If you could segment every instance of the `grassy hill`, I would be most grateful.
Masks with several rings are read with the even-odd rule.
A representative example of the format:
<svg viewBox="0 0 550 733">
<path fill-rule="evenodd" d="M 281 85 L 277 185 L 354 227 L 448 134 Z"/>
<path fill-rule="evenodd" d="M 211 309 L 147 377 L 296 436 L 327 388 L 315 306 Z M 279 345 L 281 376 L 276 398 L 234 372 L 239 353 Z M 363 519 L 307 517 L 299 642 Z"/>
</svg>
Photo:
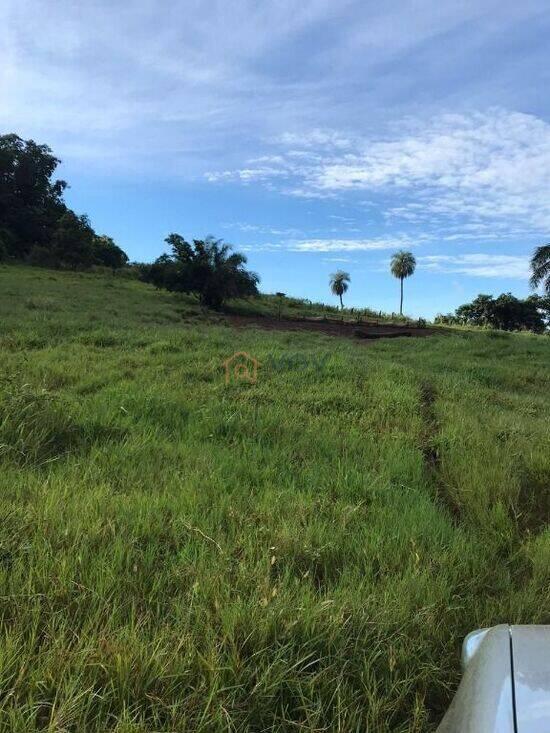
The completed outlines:
<svg viewBox="0 0 550 733">
<path fill-rule="evenodd" d="M 285 296 L 281 298 L 275 294 L 262 294 L 257 297 L 246 299 L 236 299 L 230 302 L 225 309 L 228 313 L 244 315 L 253 315 L 288 319 L 305 318 L 325 318 L 343 320 L 347 322 L 367 321 L 372 322 L 404 324 L 414 324 L 418 322 L 398 314 L 390 314 L 372 310 L 368 308 L 346 308 L 342 310 L 338 307 L 302 299 Z"/>
<path fill-rule="evenodd" d="M 501 622 L 550 623 L 550 534 L 548 530 L 550 471 L 550 339 L 523 334 L 473 333 L 363 342 L 312 333 L 233 328 L 219 315 L 204 315 L 195 302 L 122 278 L 11 267 L 0 269 L 0 731 L 23 733 L 42 731 L 141 733 L 156 731 L 433 731 L 459 682 L 459 643 L 472 628 Z M 222 363 L 236 351 L 245 351 L 261 362 L 256 383 L 225 383 Z"/>
</svg>

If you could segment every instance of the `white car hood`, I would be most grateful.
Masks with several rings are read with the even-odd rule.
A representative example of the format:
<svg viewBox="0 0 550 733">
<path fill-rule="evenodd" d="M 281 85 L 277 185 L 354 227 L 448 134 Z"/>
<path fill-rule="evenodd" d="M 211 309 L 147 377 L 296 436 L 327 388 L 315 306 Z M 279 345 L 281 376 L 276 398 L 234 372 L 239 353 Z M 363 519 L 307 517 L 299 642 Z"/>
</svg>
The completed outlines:
<svg viewBox="0 0 550 733">
<path fill-rule="evenodd" d="M 468 635 L 463 644 L 463 658 L 464 676 L 453 701 L 438 730 L 438 733 L 550 733 L 550 626 L 500 626 L 479 630 Z"/>
</svg>

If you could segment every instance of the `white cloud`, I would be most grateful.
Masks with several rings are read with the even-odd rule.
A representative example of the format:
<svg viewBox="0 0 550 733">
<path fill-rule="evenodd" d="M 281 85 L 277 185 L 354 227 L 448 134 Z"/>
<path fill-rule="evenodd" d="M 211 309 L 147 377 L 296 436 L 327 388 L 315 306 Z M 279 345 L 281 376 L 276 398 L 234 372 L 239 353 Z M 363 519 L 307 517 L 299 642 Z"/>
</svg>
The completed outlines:
<svg viewBox="0 0 550 733">
<path fill-rule="evenodd" d="M 287 148 L 289 147 L 318 149 L 319 147 L 326 148 L 331 148 L 343 150 L 351 148 L 352 144 L 351 140 L 334 130 L 318 129 L 314 129 L 304 133 L 292 133 L 286 132 L 274 140 Z M 303 157 L 306 153 L 301 150 L 292 150 L 293 157 Z"/>
<path fill-rule="evenodd" d="M 241 232 L 246 233 L 259 234 L 264 235 L 266 234 L 283 237 L 297 237 L 304 234 L 302 230 L 292 227 L 283 228 L 267 225 L 253 224 L 246 222 L 224 222 L 220 225 L 229 229 L 235 229 Z"/>
<path fill-rule="evenodd" d="M 354 263 L 358 261 L 348 257 L 329 257 L 327 258 L 323 258 L 324 263 L 325 262 L 329 262 L 348 263 Z"/>
<path fill-rule="evenodd" d="M 412 241 L 403 235 L 402 237 L 385 239 L 384 238 L 366 239 L 316 239 L 290 240 L 285 243 L 286 248 L 293 251 L 302 252 L 343 252 L 366 251 L 375 251 L 395 249 L 414 246 L 417 243 Z"/>
<path fill-rule="evenodd" d="M 368 207 L 368 226 L 382 214 L 386 216 L 377 238 L 333 213 L 338 230 L 303 225 L 305 232 L 278 225 L 240 231 L 274 240 L 254 247 L 328 253 L 393 249 L 423 243 L 477 241 L 494 244 L 504 238 L 532 238 L 550 227 L 550 126 L 542 117 L 547 106 L 540 93 L 546 58 L 543 0 L 503 3 L 498 0 L 372 4 L 354 0 L 306 0 L 298 5 L 292 0 L 215 2 L 207 7 L 198 0 L 177 0 L 160 6 L 152 0 L 75 2 L 71 0 L 4 0 L 0 5 L 0 128 L 48 143 L 69 167 L 67 178 L 92 172 L 111 184 L 120 175 L 142 184 L 167 179 L 207 180 L 214 185 L 257 185 L 298 198 L 321 200 L 314 209 L 348 195 L 357 209 Z M 490 73 L 477 73 L 478 50 L 495 61 Z M 504 109 L 510 107 L 540 110 L 541 118 Z M 288 220 L 273 196 L 275 216 Z M 471 111 L 443 115 L 443 109 L 465 110 Z M 538 36 L 539 46 L 525 41 Z"/>
<path fill-rule="evenodd" d="M 425 227 L 434 232 L 453 226 L 458 236 L 472 238 L 490 236 L 499 237 L 508 232 L 539 232 L 550 227 L 550 124 L 534 116 L 500 109 L 493 109 L 483 113 L 441 115 L 424 124 L 408 120 L 384 136 L 356 138 L 351 142 L 335 133 L 318 131 L 304 139 L 300 157 L 293 148 L 291 156 L 279 148 L 276 164 L 258 169 L 246 168 L 223 172 L 226 178 L 263 181 L 279 179 L 281 189 L 292 196 L 331 197 L 353 191 L 391 194 L 398 203 L 387 208 L 387 218 Z M 295 147 L 299 141 L 292 135 L 290 141 Z"/>
<path fill-rule="evenodd" d="M 420 267 L 434 272 L 441 272 L 463 274 L 476 277 L 497 278 L 528 279 L 530 274 L 529 269 L 529 261 L 527 257 L 481 253 L 458 255 L 430 255 L 417 258 Z"/>
</svg>

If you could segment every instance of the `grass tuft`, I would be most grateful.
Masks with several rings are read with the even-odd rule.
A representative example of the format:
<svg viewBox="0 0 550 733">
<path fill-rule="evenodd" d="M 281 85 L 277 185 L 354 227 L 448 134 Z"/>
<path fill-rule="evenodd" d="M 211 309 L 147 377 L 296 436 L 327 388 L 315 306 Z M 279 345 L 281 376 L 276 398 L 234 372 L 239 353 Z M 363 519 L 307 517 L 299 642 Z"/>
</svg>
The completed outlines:
<svg viewBox="0 0 550 733">
<path fill-rule="evenodd" d="M 57 459 L 69 452 L 79 439 L 78 429 L 68 411 L 68 406 L 56 396 L 44 389 L 38 389 L 26 383 L 21 384 L 13 378 L 5 378 L 0 385 L 0 459 L 12 461 L 20 466 L 41 464 L 45 462 Z"/>
</svg>

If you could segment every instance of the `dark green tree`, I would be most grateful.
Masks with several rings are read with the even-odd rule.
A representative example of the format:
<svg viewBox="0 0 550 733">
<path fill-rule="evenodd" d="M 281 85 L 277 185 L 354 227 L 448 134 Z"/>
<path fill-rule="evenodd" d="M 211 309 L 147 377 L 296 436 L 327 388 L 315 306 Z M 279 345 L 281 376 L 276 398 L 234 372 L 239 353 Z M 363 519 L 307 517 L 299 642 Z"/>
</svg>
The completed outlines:
<svg viewBox="0 0 550 733">
<path fill-rule="evenodd" d="M 541 316 L 547 329 L 550 328 L 550 293 L 540 296 L 542 295 L 535 294 L 531 295 L 526 299 L 528 303 L 532 303 L 537 310 Z"/>
<path fill-rule="evenodd" d="M 8 232 L 10 236 L 5 244 L 8 256 L 21 260 L 28 255 L 33 246 L 49 246 L 58 221 L 66 210 L 62 197 L 66 186 L 65 181 L 54 179 L 53 175 L 60 161 L 52 153 L 51 149 L 46 145 L 40 145 L 31 140 L 25 141 L 15 134 L 0 135 L 0 228 Z"/>
<path fill-rule="evenodd" d="M 510 293 L 504 293 L 495 298 L 488 295 L 480 295 L 470 303 L 460 306 L 456 311 L 456 320 L 460 323 L 468 325 L 484 326 L 508 331 L 521 330 L 528 330 L 541 334 L 545 329 L 545 322 L 544 311 L 545 299 L 538 296 L 532 296 L 524 300 L 517 298 Z"/>
<path fill-rule="evenodd" d="M 104 235 L 94 237 L 92 248 L 93 248 L 93 259 L 95 264 L 111 268 L 114 271 L 123 267 L 128 263 L 129 259 L 125 252 L 115 244 L 114 240 L 110 237 Z"/>
<path fill-rule="evenodd" d="M 26 141 L 14 134 L 0 135 L 0 259 L 29 261 L 33 264 L 54 267 L 84 268 L 96 263 L 116 268 L 128 262 L 125 254 L 109 237 L 97 237 L 86 216 L 78 216 L 67 207 L 62 198 L 67 182 L 53 177 L 60 161 L 47 145 L 40 145 L 31 140 Z"/>
<path fill-rule="evenodd" d="M 209 237 L 203 240 L 193 240 L 192 244 L 177 234 L 170 234 L 165 241 L 171 248 L 171 254 L 160 257 L 150 266 L 142 267 L 142 279 L 153 284 L 157 287 L 163 287 L 169 290 L 197 294 L 201 303 L 209 307 L 218 308 L 229 298 L 244 297 L 258 294 L 259 275 L 246 270 L 247 257 L 241 253 L 233 251 L 232 247 L 221 240 Z"/>
<path fill-rule="evenodd" d="M 91 266 L 94 262 L 94 244 L 96 236 L 86 215 L 78 216 L 68 209 L 60 219 L 53 234 L 52 243 L 52 254 L 55 265 L 59 267 L 75 269 Z"/>
<path fill-rule="evenodd" d="M 491 295 L 480 294 L 470 303 L 465 304 L 456 309 L 456 316 L 459 322 L 472 325 L 483 326 L 487 326 L 494 325 L 494 299 Z"/>
</svg>

